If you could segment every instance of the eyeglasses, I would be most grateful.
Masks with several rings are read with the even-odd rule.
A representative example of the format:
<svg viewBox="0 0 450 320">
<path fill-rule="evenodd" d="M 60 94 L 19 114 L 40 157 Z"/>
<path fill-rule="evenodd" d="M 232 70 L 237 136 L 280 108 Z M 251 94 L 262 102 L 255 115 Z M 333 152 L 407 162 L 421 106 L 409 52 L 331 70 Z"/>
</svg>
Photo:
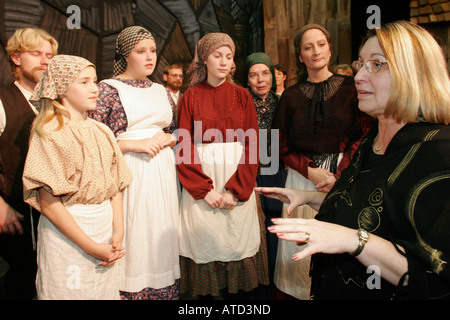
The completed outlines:
<svg viewBox="0 0 450 320">
<path fill-rule="evenodd" d="M 372 60 L 370 60 L 363 62 L 357 60 L 352 63 L 352 67 L 355 73 L 359 72 L 364 65 L 366 69 L 369 73 L 377 73 L 381 70 L 383 66 L 388 64 L 388 62 L 386 61 Z"/>
<path fill-rule="evenodd" d="M 175 78 L 184 78 L 184 76 L 179 74 L 168 74 L 168 76 Z"/>
</svg>

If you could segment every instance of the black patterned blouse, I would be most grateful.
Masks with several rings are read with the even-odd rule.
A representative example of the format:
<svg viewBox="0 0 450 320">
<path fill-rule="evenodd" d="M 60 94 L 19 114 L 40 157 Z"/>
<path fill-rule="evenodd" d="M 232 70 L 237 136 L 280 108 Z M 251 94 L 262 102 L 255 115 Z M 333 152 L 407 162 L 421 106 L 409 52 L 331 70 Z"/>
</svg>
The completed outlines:
<svg viewBox="0 0 450 320">
<path fill-rule="evenodd" d="M 272 92 L 270 92 L 267 98 L 263 99 L 251 92 L 252 97 L 255 104 L 257 116 L 258 127 L 261 129 L 270 129 L 272 125 L 272 122 L 278 107 L 278 103 L 279 99 L 277 95 Z"/>
</svg>

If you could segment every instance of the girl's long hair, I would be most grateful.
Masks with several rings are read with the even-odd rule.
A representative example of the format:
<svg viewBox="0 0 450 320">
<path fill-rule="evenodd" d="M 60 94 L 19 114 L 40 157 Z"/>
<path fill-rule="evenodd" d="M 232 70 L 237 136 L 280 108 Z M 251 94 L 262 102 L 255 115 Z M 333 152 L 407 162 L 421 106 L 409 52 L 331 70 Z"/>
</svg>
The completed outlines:
<svg viewBox="0 0 450 320">
<path fill-rule="evenodd" d="M 56 130 L 61 129 L 64 124 L 65 119 L 68 118 L 70 119 L 70 113 L 57 101 L 45 98 L 40 101 L 39 113 L 34 121 L 31 131 L 31 137 L 35 133 L 44 138 L 48 135 L 47 134 L 43 127 L 55 117 L 57 118 L 59 124 Z"/>
</svg>

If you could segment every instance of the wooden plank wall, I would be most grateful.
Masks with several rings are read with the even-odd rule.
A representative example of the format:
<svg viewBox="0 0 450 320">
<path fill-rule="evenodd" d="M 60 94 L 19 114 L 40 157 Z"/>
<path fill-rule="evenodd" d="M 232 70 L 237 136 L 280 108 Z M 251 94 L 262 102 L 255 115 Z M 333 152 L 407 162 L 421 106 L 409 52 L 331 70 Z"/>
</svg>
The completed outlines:
<svg viewBox="0 0 450 320">
<path fill-rule="evenodd" d="M 246 56 L 253 52 L 264 50 L 263 10 L 262 0 L 96 0 L 0 0 L 0 86 L 6 85 L 13 80 L 4 48 L 7 41 L 17 28 L 32 27 L 40 27 L 48 31 L 58 40 L 60 47 L 59 53 L 79 55 L 87 58 L 97 65 L 97 72 L 100 80 L 112 76 L 115 41 L 118 34 L 123 28 L 132 25 L 140 25 L 150 30 L 155 38 L 157 44 L 158 60 L 157 68 L 151 78 L 155 81 L 162 83 L 162 73 L 165 66 L 170 63 L 180 62 L 187 67 L 192 60 L 196 43 L 207 32 L 226 32 L 235 39 L 237 50 L 236 58 L 237 65 L 242 65 Z M 68 29 L 66 24 L 67 18 L 72 13 L 66 13 L 68 7 L 75 4 L 81 9 L 81 29 Z"/>
<path fill-rule="evenodd" d="M 420 24 L 426 27 L 435 37 L 442 46 L 447 62 L 447 67 L 449 71 L 450 69 L 450 0 L 410 0 L 410 19 L 412 22 Z"/>
<path fill-rule="evenodd" d="M 98 36 L 94 33 L 85 28 L 79 30 L 73 29 L 68 29 L 66 26 L 67 16 L 60 12 L 45 4 L 44 6 L 45 12 L 40 27 L 48 31 L 58 40 L 58 44 L 60 51 L 66 54 L 77 55 L 81 56 L 96 64 L 98 63 L 99 42 Z"/>
<path fill-rule="evenodd" d="M 438 22 L 450 22 L 450 0 L 410 0 L 410 13 L 412 22 L 422 24 Z"/>
<path fill-rule="evenodd" d="M 97 71 L 100 79 L 112 76 L 115 41 L 118 33 L 126 26 L 137 24 L 148 28 L 156 38 L 159 62 L 152 77 L 154 81 L 162 82 L 162 71 L 167 64 L 179 61 L 187 67 L 192 59 L 196 43 L 205 33 L 218 31 L 230 33 L 236 44 L 236 80 L 245 83 L 245 77 L 242 73 L 245 57 L 254 52 L 265 51 L 275 63 L 281 63 L 288 71 L 288 85 L 296 82 L 296 60 L 293 42 L 296 33 L 306 23 L 319 23 L 327 27 L 333 38 L 333 51 L 332 64 L 346 63 L 350 64 L 352 60 L 351 0 L 113 0 L 0 0 L 0 86 L 7 85 L 12 79 L 8 60 L 5 54 L 5 48 L 7 40 L 17 28 L 30 27 L 42 27 L 54 35 L 60 43 L 60 53 L 78 54 L 87 58 L 97 64 Z M 450 65 L 450 56 L 448 48 L 450 37 L 448 17 L 450 0 L 410 0 L 411 20 L 417 19 L 418 23 L 429 21 L 425 26 L 440 39 Z M 75 3 L 81 10 L 81 30 L 70 30 L 66 27 L 67 7 Z M 360 4 L 362 0 L 352 2 Z M 448 21 L 441 21 L 444 17 Z M 365 0 L 364 3 L 373 3 Z M 383 2 L 389 4 L 389 0 Z"/>
<path fill-rule="evenodd" d="M 283 1 L 273 0 L 263 0 L 264 14 L 265 51 L 271 58 L 273 62 L 281 64 L 288 71 L 287 84 L 291 85 L 297 82 L 296 61 L 295 52 L 293 43 L 296 34 L 300 28 L 309 23 L 317 23 L 325 26 L 330 33 L 332 38 L 332 49 L 333 47 L 332 65 L 343 63 L 351 64 L 352 57 L 351 50 L 351 19 L 350 15 L 351 7 L 351 0 L 287 0 Z"/>
<path fill-rule="evenodd" d="M 0 55 L 0 86 L 6 86 L 14 80 L 5 50 L 3 49 L 6 47 L 7 41 L 17 28 L 20 28 L 24 26 L 35 27 L 39 27 L 42 16 L 45 10 L 40 0 L 16 0 L 12 1 L 0 1 L 0 39 L 2 52 Z"/>
</svg>

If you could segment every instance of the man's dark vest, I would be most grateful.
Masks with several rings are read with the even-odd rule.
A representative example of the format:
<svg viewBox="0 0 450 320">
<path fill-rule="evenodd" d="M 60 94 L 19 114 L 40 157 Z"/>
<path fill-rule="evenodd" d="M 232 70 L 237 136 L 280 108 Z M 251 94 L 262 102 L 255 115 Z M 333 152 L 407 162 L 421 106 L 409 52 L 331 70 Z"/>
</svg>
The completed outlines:
<svg viewBox="0 0 450 320">
<path fill-rule="evenodd" d="M 6 115 L 6 125 L 4 130 L 0 137 L 0 193 L 6 202 L 17 211 L 23 214 L 29 213 L 29 206 L 23 200 L 23 189 L 22 176 L 25 162 L 28 150 L 30 131 L 35 115 L 28 102 L 22 93 L 16 85 L 13 83 L 8 87 L 0 89 L 0 96 Z"/>
</svg>

